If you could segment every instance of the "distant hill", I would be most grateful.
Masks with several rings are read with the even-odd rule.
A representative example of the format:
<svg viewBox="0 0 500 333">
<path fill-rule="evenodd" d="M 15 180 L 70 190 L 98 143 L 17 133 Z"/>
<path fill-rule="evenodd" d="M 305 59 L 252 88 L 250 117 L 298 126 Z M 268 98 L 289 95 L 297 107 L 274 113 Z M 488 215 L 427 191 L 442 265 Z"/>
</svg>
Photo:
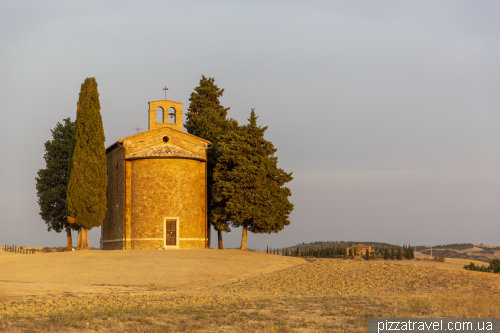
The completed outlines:
<svg viewBox="0 0 500 333">
<path fill-rule="evenodd" d="M 334 246 L 336 247 L 340 246 L 345 248 L 354 245 L 359 244 L 371 246 L 373 248 L 377 247 L 382 248 L 398 247 L 402 245 L 381 242 L 367 241 L 316 241 L 314 242 L 297 244 L 286 248 L 293 249 L 300 248 L 301 250 L 305 248 L 330 247 Z M 465 250 L 474 248 L 474 244 L 470 243 L 452 243 L 454 244 L 440 245 L 433 246 L 434 249 Z M 420 251 L 430 249 L 430 246 L 415 245 L 409 245 L 417 251 Z M 493 252 L 496 250 L 500 250 L 500 248 L 491 248 L 489 249 L 484 249 L 487 251 Z"/>
<path fill-rule="evenodd" d="M 433 246 L 433 248 L 438 249 L 450 249 L 461 250 L 472 249 L 475 245 L 471 243 L 452 243 L 454 244 L 440 245 Z M 430 249 L 430 246 L 416 246 L 416 250 L 419 251 L 427 249 Z"/>
<path fill-rule="evenodd" d="M 395 247 L 400 246 L 393 244 L 380 242 L 366 241 L 361 242 L 359 241 L 314 241 L 316 242 L 298 244 L 288 247 L 288 249 L 296 249 L 297 247 L 301 250 L 309 248 L 330 247 L 334 246 L 337 247 L 339 246 L 345 248 L 354 245 L 359 244 L 371 246 L 372 248 L 379 247 L 379 248 L 386 247 Z"/>
</svg>

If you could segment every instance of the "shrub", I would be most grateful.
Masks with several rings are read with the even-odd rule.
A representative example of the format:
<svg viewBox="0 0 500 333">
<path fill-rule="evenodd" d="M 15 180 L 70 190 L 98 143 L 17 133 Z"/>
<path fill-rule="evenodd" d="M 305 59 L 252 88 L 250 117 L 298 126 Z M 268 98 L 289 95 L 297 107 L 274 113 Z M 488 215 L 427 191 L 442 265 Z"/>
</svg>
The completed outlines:
<svg viewBox="0 0 500 333">
<path fill-rule="evenodd" d="M 434 257 L 434 260 L 437 261 L 441 262 L 445 262 L 445 257 L 443 256 L 439 256 Z"/>
<path fill-rule="evenodd" d="M 471 262 L 469 265 L 464 265 L 464 269 L 467 270 L 479 271 L 484 272 L 488 272 L 490 271 L 488 267 L 484 266 L 480 266 L 476 265 L 475 264 Z M 490 265 L 491 267 L 491 264 Z"/>
<path fill-rule="evenodd" d="M 489 263 L 490 263 L 489 270 L 493 273 L 500 273 L 500 259 L 494 258 L 495 259 L 491 259 Z"/>
</svg>

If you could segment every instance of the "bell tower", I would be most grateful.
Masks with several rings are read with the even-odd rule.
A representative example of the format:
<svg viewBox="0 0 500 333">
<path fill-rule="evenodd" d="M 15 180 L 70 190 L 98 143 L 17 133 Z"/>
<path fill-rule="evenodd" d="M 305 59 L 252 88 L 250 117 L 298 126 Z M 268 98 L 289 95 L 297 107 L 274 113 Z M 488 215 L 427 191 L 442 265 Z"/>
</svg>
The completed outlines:
<svg viewBox="0 0 500 333">
<path fill-rule="evenodd" d="M 164 127 L 169 127 L 183 132 L 183 125 L 182 121 L 183 117 L 182 108 L 182 103 L 168 100 L 164 100 L 152 101 L 149 102 L 149 130 L 152 130 Z"/>
</svg>

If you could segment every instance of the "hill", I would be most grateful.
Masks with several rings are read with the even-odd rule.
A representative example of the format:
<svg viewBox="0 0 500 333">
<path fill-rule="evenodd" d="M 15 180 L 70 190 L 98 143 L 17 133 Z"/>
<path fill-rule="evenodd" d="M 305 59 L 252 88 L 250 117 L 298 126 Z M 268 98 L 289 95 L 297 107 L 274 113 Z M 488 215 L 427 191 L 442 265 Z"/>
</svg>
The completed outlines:
<svg viewBox="0 0 500 333">
<path fill-rule="evenodd" d="M 398 247 L 399 245 L 381 242 L 367 241 L 362 242 L 356 241 L 314 241 L 316 242 L 297 244 L 286 248 L 290 250 L 298 248 L 297 247 L 301 250 L 309 248 L 318 248 L 322 247 L 322 248 L 335 246 L 336 247 L 341 247 L 345 248 L 350 246 L 359 244 L 371 246 L 373 248 L 377 247 L 380 248 L 385 248 Z"/>
<path fill-rule="evenodd" d="M 384 317 L 388 318 L 457 317 L 496 318 L 500 316 L 499 302 L 500 274 L 465 271 L 462 264 L 421 261 L 363 261 L 336 259 L 306 259 L 285 257 L 247 251 L 221 250 L 129 251 L 90 251 L 27 255 L 8 253 L 0 252 L 0 296 L 0 331 L 13 332 L 88 332 L 92 331 L 131 332 L 199 331 L 284 332 L 323 331 L 356 332 L 366 331 L 367 318 Z"/>
</svg>

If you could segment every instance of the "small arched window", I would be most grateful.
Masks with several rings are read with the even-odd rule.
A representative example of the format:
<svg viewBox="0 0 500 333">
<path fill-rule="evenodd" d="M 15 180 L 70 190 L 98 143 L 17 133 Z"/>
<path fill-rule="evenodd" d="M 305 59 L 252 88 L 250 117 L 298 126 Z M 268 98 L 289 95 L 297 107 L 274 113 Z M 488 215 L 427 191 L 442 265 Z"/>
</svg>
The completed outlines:
<svg viewBox="0 0 500 333">
<path fill-rule="evenodd" d="M 164 111 L 162 107 L 157 107 L 156 112 L 156 123 L 164 123 Z"/>
<path fill-rule="evenodd" d="M 168 111 L 168 123 L 171 124 L 175 124 L 176 122 L 176 111 L 172 106 Z"/>
</svg>

